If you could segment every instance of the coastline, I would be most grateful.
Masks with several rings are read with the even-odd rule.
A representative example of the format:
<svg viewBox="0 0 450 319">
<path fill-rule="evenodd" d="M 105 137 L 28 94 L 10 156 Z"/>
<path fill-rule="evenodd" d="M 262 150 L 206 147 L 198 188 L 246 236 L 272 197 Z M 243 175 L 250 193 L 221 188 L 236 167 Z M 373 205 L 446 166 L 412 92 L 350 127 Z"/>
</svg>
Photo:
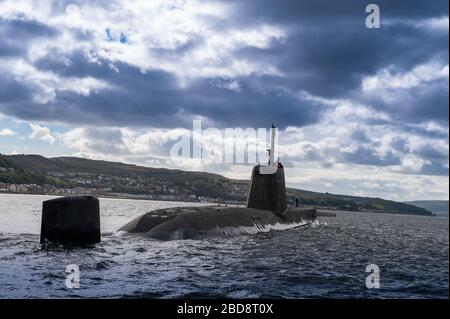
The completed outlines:
<svg viewBox="0 0 450 319">
<path fill-rule="evenodd" d="M 103 195 L 97 196 L 100 199 L 132 200 L 144 201 L 165 202 L 173 202 L 194 204 L 195 203 L 200 204 L 204 204 L 205 206 L 212 205 L 242 206 L 246 203 L 222 202 L 214 202 L 190 201 L 183 200 L 177 199 L 153 198 L 148 198 L 125 196 L 110 196 L 102 194 Z M 302 207 L 309 208 L 313 208 L 321 211 L 337 213 L 341 212 L 356 213 L 383 214 L 390 215 L 407 215 L 427 217 L 441 217 L 448 218 L 448 216 L 422 215 L 415 214 L 411 213 L 398 213 L 387 211 L 377 211 L 351 210 L 345 210 L 337 208 L 327 207 L 325 208 L 317 206 L 312 206 L 302 205 Z M 11 195 L 43 196 L 48 196 L 56 198 L 59 197 L 68 196 L 63 194 L 59 195 L 58 194 L 38 193 L 9 192 L 5 191 L 1 191 L 0 194 Z M 90 194 L 70 194 L 75 196 L 96 196 Z"/>
</svg>

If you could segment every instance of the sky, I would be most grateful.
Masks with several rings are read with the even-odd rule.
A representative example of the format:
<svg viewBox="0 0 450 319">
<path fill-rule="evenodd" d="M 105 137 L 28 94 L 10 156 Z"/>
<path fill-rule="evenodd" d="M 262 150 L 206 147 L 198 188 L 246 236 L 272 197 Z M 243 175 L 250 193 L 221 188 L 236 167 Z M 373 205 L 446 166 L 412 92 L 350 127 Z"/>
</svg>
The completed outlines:
<svg viewBox="0 0 450 319">
<path fill-rule="evenodd" d="M 40 154 L 46 156 L 75 156 L 124 162 L 155 167 L 177 168 L 217 173 L 232 178 L 250 178 L 251 165 L 227 164 L 191 159 L 175 162 L 169 157 L 171 148 L 183 134 L 191 134 L 193 120 L 202 120 L 202 128 L 265 128 L 274 123 L 278 128 L 278 155 L 285 166 L 288 186 L 315 191 L 386 198 L 394 200 L 449 199 L 449 24 L 448 1 L 374 1 L 230 0 L 224 1 L 141 1 L 137 0 L 21 1 L 0 0 L 0 152 L 4 154 Z M 367 28 L 365 8 L 372 2 L 380 7 L 380 28 Z M 205 147 L 218 148 L 220 138 L 213 135 L 203 140 Z"/>
</svg>

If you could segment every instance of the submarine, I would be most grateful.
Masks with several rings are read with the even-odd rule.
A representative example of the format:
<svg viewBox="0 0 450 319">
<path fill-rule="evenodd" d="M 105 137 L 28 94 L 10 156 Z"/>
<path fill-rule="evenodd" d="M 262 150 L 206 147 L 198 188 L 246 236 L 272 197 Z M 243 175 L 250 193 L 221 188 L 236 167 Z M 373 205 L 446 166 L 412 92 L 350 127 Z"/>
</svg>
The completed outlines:
<svg viewBox="0 0 450 319">
<path fill-rule="evenodd" d="M 222 235 L 229 235 L 252 234 L 274 230 L 282 230 L 304 226 L 315 222 L 318 216 L 336 216 L 332 213 L 320 212 L 313 208 L 291 207 L 287 206 L 284 168 L 279 159 L 275 161 L 275 140 L 276 128 L 272 125 L 271 132 L 270 149 L 267 150 L 269 157 L 267 165 L 257 165 L 253 167 L 250 186 L 245 207 L 221 205 L 214 205 L 194 207 L 179 207 L 155 210 L 146 213 L 138 217 L 121 227 L 118 231 L 134 234 L 140 234 L 147 237 L 160 240 L 195 239 L 207 236 Z"/>
</svg>

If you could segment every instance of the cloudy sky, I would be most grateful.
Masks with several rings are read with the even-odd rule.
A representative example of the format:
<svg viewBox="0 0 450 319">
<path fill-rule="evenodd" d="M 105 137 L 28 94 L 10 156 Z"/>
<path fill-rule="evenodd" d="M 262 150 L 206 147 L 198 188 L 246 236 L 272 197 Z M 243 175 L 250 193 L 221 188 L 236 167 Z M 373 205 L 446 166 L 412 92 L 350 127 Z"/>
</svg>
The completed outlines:
<svg viewBox="0 0 450 319">
<path fill-rule="evenodd" d="M 449 122 L 448 1 L 355 1 L 248 0 L 236 1 L 140 1 L 136 0 L 88 1 L 16 1 L 0 0 L 0 153 L 33 153 L 48 156 L 72 155 L 162 167 L 203 170 L 235 178 L 250 178 L 249 165 L 227 165 L 189 160 L 175 163 L 168 158 L 170 149 L 180 135 L 190 131 L 193 119 L 201 119 L 204 128 L 252 128 L 267 127 L 274 123 L 279 127 L 279 155 L 286 168 L 288 185 L 304 189 L 335 193 L 382 197 L 397 200 L 428 199 L 449 199 Z M 381 11 L 381 29 L 367 29 L 365 6 L 377 2 Z M 218 142 L 212 138 L 205 141 L 213 148 Z"/>
</svg>

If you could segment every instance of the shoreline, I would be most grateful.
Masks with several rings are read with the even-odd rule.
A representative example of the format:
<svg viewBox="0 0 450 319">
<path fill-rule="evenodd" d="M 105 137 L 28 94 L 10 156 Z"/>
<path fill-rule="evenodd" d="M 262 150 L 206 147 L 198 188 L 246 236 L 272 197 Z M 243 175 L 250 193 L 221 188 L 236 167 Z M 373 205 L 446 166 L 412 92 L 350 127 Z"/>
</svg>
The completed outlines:
<svg viewBox="0 0 450 319">
<path fill-rule="evenodd" d="M 72 196 L 95 196 L 101 199 L 131 200 L 147 201 L 164 202 L 192 203 L 208 205 L 220 205 L 241 206 L 246 205 L 243 203 L 239 204 L 235 203 L 219 202 L 209 202 L 189 201 L 173 199 L 144 198 L 135 197 L 119 196 L 110 196 L 100 195 L 102 196 L 79 194 L 73 194 L 69 195 L 63 194 L 59 195 L 55 194 L 31 193 L 13 192 L 8 192 L 2 191 L 0 194 L 11 195 L 43 196 L 57 197 Z M 386 211 L 373 212 L 369 211 L 358 210 L 344 210 L 337 208 L 333 208 L 329 207 L 325 208 L 310 206 L 305 206 L 303 207 L 313 208 L 321 211 L 330 212 L 335 212 L 364 213 L 375 214 L 398 215 L 407 215 L 427 217 L 442 217 L 447 218 L 450 216 L 440 215 L 426 215 L 402 213 L 397 213 Z"/>
</svg>

